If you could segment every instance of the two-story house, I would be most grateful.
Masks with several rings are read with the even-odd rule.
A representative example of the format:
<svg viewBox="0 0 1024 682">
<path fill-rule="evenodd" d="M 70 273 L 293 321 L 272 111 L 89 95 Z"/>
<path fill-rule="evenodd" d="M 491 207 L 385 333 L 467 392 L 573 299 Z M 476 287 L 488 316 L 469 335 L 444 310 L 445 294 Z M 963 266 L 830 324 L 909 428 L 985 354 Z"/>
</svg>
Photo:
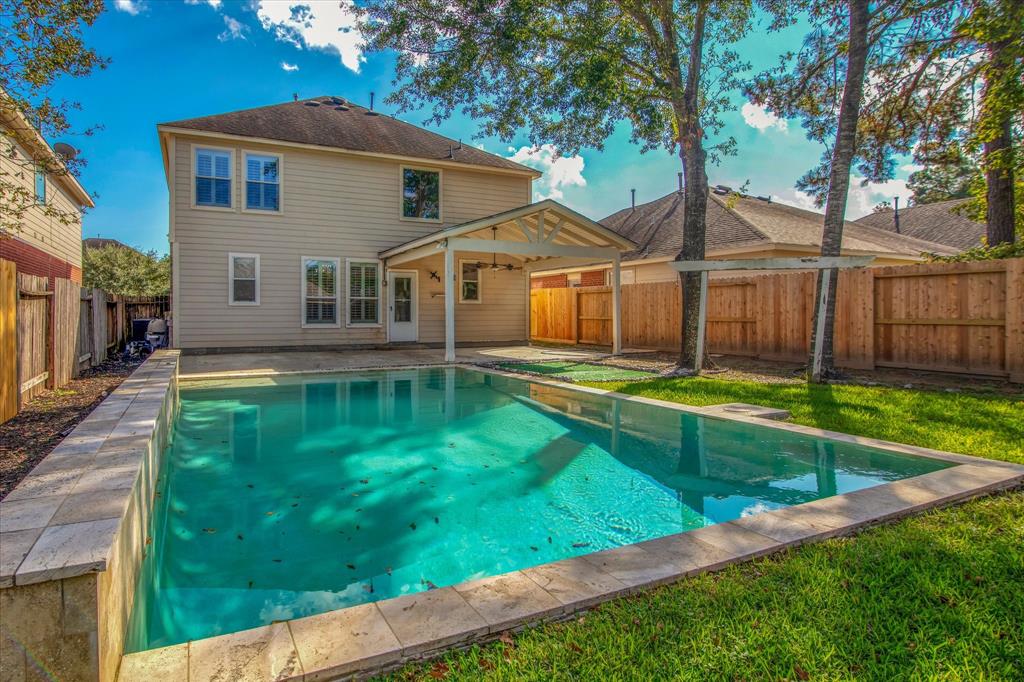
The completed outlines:
<svg viewBox="0 0 1024 682">
<path fill-rule="evenodd" d="M 172 260 L 173 344 L 184 349 L 349 348 L 413 342 L 446 347 L 446 357 L 453 360 L 455 343 L 516 343 L 529 338 L 529 270 L 547 258 L 612 259 L 635 246 L 626 238 L 551 200 L 531 204 L 531 185 L 540 172 L 337 97 L 315 98 L 158 125 L 170 198 L 170 233 Z"/>
<path fill-rule="evenodd" d="M 82 283 L 82 214 L 85 208 L 94 207 L 93 200 L 75 177 L 66 169 L 64 161 L 22 113 L 10 101 L 0 88 L 0 173 L 8 196 L 0 196 L 0 209 L 6 213 L 4 234 L 0 234 L 0 258 L 15 262 L 20 273 L 50 278 L 66 278 L 78 283 Z"/>
</svg>

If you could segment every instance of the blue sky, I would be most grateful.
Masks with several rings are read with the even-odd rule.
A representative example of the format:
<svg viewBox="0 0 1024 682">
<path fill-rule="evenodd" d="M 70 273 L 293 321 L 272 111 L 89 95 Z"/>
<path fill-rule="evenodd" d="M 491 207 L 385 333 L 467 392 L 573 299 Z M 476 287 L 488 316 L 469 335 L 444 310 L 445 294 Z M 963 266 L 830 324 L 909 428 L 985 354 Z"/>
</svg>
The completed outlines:
<svg viewBox="0 0 1024 682">
<path fill-rule="evenodd" d="M 287 101 L 296 92 L 301 98 L 333 93 L 366 105 L 373 90 L 379 103 L 392 87 L 394 56 L 383 54 L 362 55 L 357 32 L 345 29 L 352 20 L 336 0 L 108 0 L 108 9 L 86 33 L 87 42 L 112 61 L 109 67 L 86 78 L 59 82 L 52 94 L 81 102 L 82 110 L 72 118 L 79 129 L 102 123 L 103 129 L 93 135 L 65 138 L 80 149 L 88 164 L 80 177 L 86 189 L 97 194 L 96 205 L 84 218 L 84 236 L 108 236 L 145 249 L 167 252 L 168 199 L 155 127 L 158 123 Z M 585 149 L 576 157 L 556 157 L 552 149 L 530 150 L 525 135 L 507 144 L 495 139 L 474 140 L 488 150 L 533 165 L 547 174 L 535 186 L 535 198 L 553 197 L 597 220 L 629 204 L 629 189 L 637 189 L 637 203 L 653 200 L 675 189 L 679 160 L 663 150 L 642 154 L 629 142 L 628 127 L 622 125 L 601 151 Z M 810 200 L 793 189 L 795 181 L 818 161 L 823 148 L 807 141 L 797 121 L 781 121 L 750 105 L 725 115 L 725 134 L 737 138 L 739 153 L 708 169 L 711 182 L 737 186 L 749 180 L 749 192 L 809 208 Z M 741 55 L 757 69 L 774 65 L 780 52 L 799 43 L 800 29 L 771 35 L 761 26 L 739 45 Z M 847 216 L 857 218 L 883 199 L 907 195 L 904 180 L 910 167 L 902 167 L 896 180 L 862 189 L 855 181 Z M 469 140 L 477 131 L 474 121 L 457 115 L 436 129 L 444 135 Z M 289 21 L 291 5 L 310 5 L 314 18 L 307 27 Z M 402 118 L 419 125 L 427 114 L 406 113 Z"/>
</svg>

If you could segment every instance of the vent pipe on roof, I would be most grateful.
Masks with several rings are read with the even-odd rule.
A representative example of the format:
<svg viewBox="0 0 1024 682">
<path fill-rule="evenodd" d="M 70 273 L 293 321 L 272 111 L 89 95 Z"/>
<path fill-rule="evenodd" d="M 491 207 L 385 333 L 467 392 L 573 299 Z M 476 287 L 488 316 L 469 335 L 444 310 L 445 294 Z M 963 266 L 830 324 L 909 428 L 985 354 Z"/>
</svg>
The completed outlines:
<svg viewBox="0 0 1024 682">
<path fill-rule="evenodd" d="M 299 98 L 298 94 L 297 93 L 293 93 L 293 101 L 297 102 Z"/>
<path fill-rule="evenodd" d="M 373 111 L 374 109 L 374 103 L 375 93 L 371 91 L 370 94 L 370 110 Z"/>
<path fill-rule="evenodd" d="M 683 172 L 677 172 L 678 190 L 679 193 L 683 193 L 684 189 L 683 182 Z"/>
<path fill-rule="evenodd" d="M 899 214 L 899 198 L 894 196 L 894 222 L 895 232 L 900 235 Z"/>
<path fill-rule="evenodd" d="M 630 189 L 631 195 L 631 209 L 635 211 L 635 194 L 636 190 L 634 189 Z"/>
</svg>

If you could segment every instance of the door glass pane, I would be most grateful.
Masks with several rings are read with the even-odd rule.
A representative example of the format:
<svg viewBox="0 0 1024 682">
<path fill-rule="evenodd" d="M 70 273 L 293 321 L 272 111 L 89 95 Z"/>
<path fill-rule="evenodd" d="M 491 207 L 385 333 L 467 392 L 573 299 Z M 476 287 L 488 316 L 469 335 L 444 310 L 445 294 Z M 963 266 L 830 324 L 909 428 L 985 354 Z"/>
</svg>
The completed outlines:
<svg viewBox="0 0 1024 682">
<path fill-rule="evenodd" d="M 411 278 L 407 277 L 395 277 L 395 300 L 410 299 L 411 297 Z"/>
<path fill-rule="evenodd" d="M 411 322 L 411 300 L 396 300 L 394 306 L 394 322 Z"/>
</svg>

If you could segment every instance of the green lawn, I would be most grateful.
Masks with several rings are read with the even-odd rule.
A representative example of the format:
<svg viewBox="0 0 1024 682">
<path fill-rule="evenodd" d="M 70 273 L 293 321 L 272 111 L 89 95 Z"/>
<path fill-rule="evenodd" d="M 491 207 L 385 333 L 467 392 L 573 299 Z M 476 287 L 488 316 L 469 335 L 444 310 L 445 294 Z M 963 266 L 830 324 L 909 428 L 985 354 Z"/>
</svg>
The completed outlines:
<svg viewBox="0 0 1024 682">
<path fill-rule="evenodd" d="M 1016 491 L 925 514 L 848 538 L 827 541 L 601 605 L 571 621 L 545 625 L 485 646 L 478 646 L 393 673 L 393 678 L 610 680 L 617 679 L 791 679 L 1024 679 L 1024 492 Z M 872 387 L 770 385 L 703 379 L 670 379 L 599 387 L 697 405 L 746 402 L 790 409 L 795 422 L 862 435 L 1024 463 L 1024 402 L 1004 397 Z"/>
</svg>

